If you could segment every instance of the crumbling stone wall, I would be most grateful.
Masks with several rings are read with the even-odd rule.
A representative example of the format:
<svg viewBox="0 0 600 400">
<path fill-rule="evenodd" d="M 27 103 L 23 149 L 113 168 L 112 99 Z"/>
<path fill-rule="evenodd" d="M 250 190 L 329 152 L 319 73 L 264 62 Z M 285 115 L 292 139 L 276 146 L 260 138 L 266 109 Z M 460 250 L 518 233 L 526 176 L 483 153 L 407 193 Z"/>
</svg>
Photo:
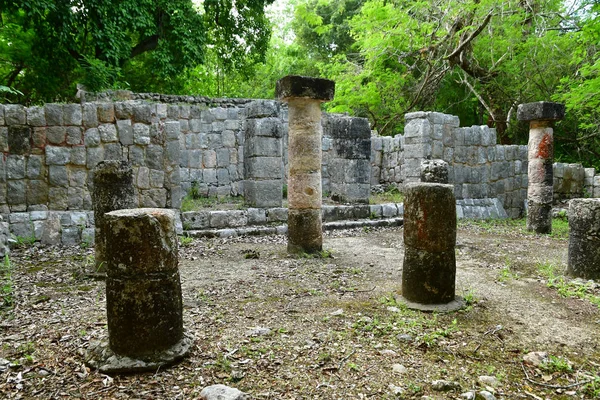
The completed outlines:
<svg viewBox="0 0 600 400">
<path fill-rule="evenodd" d="M 600 174 L 596 175 L 595 168 L 584 168 L 581 164 L 573 163 L 553 163 L 553 192 L 555 200 L 563 200 L 575 198 L 590 197 L 596 198 L 600 197 Z"/>
</svg>

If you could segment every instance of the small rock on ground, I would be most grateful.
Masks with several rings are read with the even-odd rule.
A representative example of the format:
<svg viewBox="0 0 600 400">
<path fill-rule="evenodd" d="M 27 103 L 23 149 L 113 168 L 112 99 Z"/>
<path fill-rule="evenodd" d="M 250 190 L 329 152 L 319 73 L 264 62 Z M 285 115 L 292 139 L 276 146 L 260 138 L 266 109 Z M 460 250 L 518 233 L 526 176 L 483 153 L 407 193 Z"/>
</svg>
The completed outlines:
<svg viewBox="0 0 600 400">
<path fill-rule="evenodd" d="M 523 361 L 527 364 L 538 367 L 539 366 L 545 363 L 549 360 L 547 352 L 531 352 L 523 356 Z"/>
<path fill-rule="evenodd" d="M 221 384 L 217 384 L 206 387 L 201 391 L 200 395 L 200 399 L 205 400 L 248 400 L 246 394 L 237 389 L 229 387 Z"/>
<path fill-rule="evenodd" d="M 461 388 L 460 384 L 457 382 L 448 381 L 444 380 L 437 380 L 432 382 L 432 389 L 436 391 L 443 391 L 460 390 Z"/>
</svg>

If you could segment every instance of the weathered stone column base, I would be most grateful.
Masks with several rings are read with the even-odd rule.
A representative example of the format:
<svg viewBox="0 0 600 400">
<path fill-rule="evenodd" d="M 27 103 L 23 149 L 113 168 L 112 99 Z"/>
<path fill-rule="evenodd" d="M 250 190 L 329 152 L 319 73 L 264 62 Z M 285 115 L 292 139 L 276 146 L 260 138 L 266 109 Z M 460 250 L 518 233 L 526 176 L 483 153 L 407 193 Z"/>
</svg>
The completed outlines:
<svg viewBox="0 0 600 400">
<path fill-rule="evenodd" d="M 320 209 L 289 209 L 288 214 L 288 246 L 287 248 L 289 253 L 316 253 L 322 251 L 323 236 L 322 233 L 322 215 Z"/>
<path fill-rule="evenodd" d="M 172 365 L 182 360 L 188 354 L 192 347 L 194 340 L 190 337 L 184 335 L 180 341 L 169 348 L 143 357 L 133 358 L 116 354 L 110 347 L 107 338 L 91 346 L 86 353 L 85 360 L 86 365 L 107 374 L 111 374 L 130 373 L 148 371 L 155 371 L 160 367 Z"/>
<path fill-rule="evenodd" d="M 400 303 L 404 304 L 408 308 L 414 310 L 426 312 L 434 312 L 438 313 L 451 312 L 459 310 L 465 307 L 467 305 L 463 297 L 457 296 L 451 301 L 447 303 L 437 304 L 424 304 L 410 301 L 401 296 L 396 300 Z"/>
<path fill-rule="evenodd" d="M 593 279 L 595 280 L 600 279 L 600 199 L 574 199 L 570 201 L 569 210 L 569 237 L 568 260 L 567 274 L 588 280 Z"/>
<path fill-rule="evenodd" d="M 455 253 L 454 249 L 442 252 L 432 252 L 418 249 L 405 245 L 404 261 L 402 275 L 402 295 L 407 301 L 423 304 L 440 304 L 452 302 L 455 298 L 455 284 L 456 268 Z"/>
<path fill-rule="evenodd" d="M 527 230 L 540 234 L 549 234 L 552 230 L 552 205 L 550 204 L 540 203 L 529 200 L 527 202 L 528 206 L 527 217 Z"/>
</svg>

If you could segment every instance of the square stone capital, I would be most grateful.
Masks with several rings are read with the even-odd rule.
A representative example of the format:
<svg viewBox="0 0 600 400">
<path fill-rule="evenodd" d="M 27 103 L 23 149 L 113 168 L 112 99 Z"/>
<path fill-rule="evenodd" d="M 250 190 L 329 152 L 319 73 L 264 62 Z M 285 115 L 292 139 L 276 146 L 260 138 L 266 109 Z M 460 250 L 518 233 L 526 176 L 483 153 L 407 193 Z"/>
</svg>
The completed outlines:
<svg viewBox="0 0 600 400">
<path fill-rule="evenodd" d="M 330 80 L 319 78 L 291 75 L 287 75 L 276 82 L 276 97 L 281 100 L 286 100 L 296 98 L 303 98 L 312 99 L 320 101 L 329 101 L 333 99 L 335 90 L 335 82 Z"/>
<path fill-rule="evenodd" d="M 552 121 L 564 119 L 565 109 L 565 104 L 541 101 L 531 103 L 521 104 L 518 106 L 517 115 L 517 119 L 521 121 L 533 121 L 537 120 L 542 121 Z"/>
</svg>

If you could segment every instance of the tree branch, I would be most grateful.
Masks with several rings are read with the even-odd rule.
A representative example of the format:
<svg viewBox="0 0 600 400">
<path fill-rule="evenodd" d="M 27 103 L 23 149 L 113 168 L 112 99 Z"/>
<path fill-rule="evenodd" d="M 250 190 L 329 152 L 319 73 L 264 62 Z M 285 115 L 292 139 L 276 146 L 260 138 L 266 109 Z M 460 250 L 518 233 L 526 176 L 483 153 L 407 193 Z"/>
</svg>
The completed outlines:
<svg viewBox="0 0 600 400">
<path fill-rule="evenodd" d="M 462 42 L 459 45 L 451 54 L 445 57 L 445 59 L 449 60 L 454 58 L 461 53 L 468 44 L 475 38 L 480 34 L 490 21 L 493 14 L 492 9 L 487 15 L 481 25 L 474 31 Z"/>
<path fill-rule="evenodd" d="M 139 43 L 132 49 L 130 58 L 133 58 L 145 52 L 153 50 L 157 47 L 158 43 L 158 35 L 152 35 Z"/>
</svg>

